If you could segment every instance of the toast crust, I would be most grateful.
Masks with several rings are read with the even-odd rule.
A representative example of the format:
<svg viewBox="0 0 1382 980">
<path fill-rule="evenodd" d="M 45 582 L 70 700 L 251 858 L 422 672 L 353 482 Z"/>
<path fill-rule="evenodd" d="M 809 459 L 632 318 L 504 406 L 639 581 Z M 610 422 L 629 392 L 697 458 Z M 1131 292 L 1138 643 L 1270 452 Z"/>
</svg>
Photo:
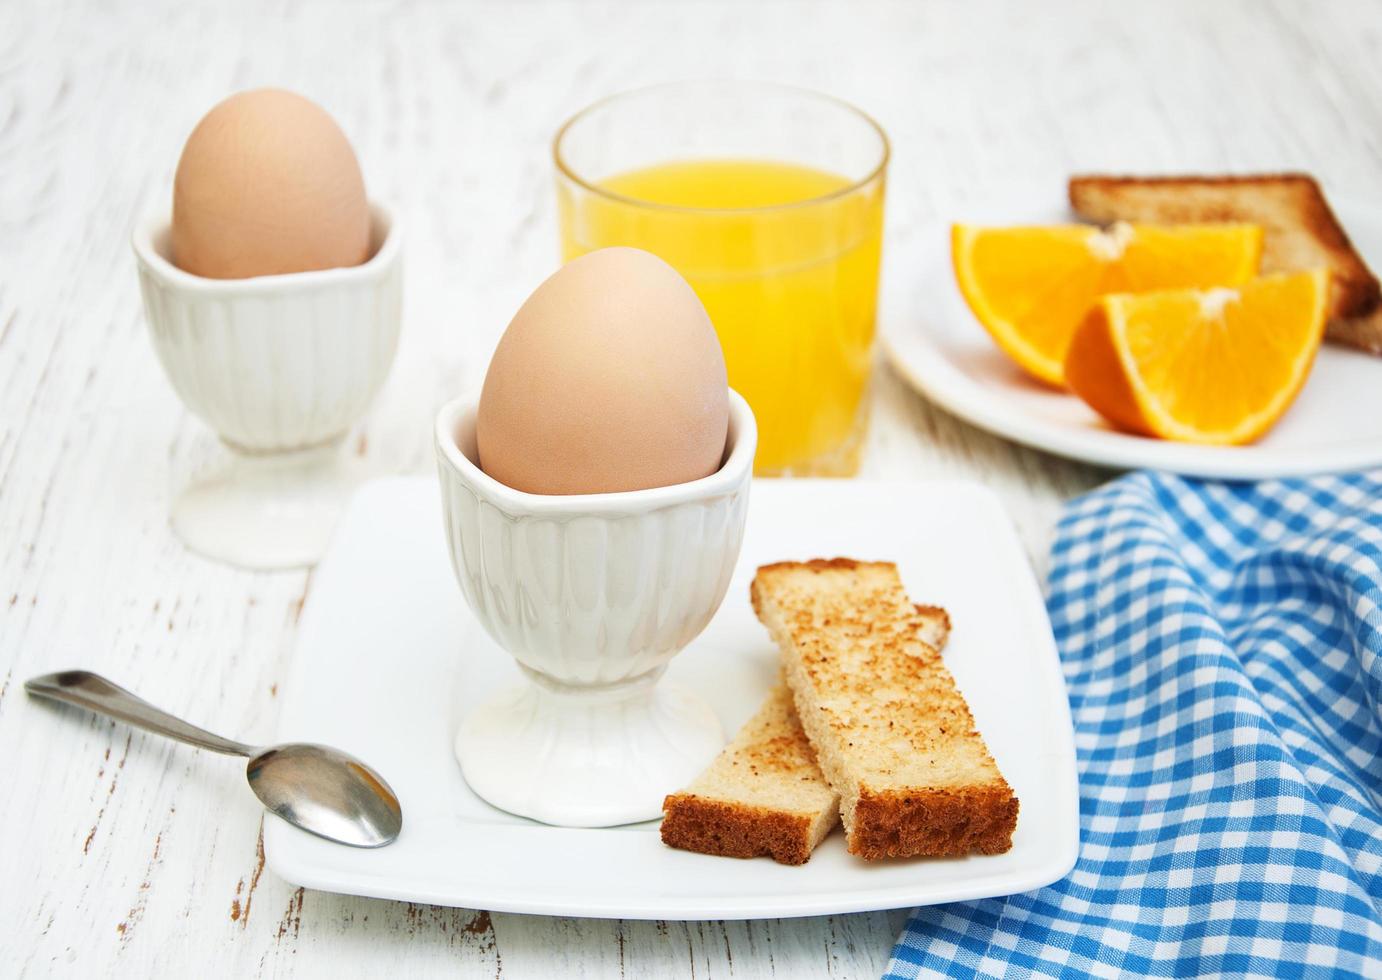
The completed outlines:
<svg viewBox="0 0 1382 980">
<path fill-rule="evenodd" d="M 1247 221 L 1262 225 L 1265 233 L 1262 273 L 1302 271 L 1306 268 L 1325 264 L 1332 274 L 1330 315 L 1338 321 L 1368 316 L 1382 306 L 1382 286 L 1352 244 L 1314 178 L 1300 171 L 1262 174 L 1150 176 L 1083 175 L 1070 178 L 1067 191 L 1072 208 L 1085 219 L 1103 223 L 1119 220 L 1165 223 L 1220 221 Z M 1329 339 L 1376 350 L 1382 343 L 1366 326 L 1340 330 L 1331 325 Z"/>
<path fill-rule="evenodd" d="M 746 859 L 767 856 L 782 864 L 799 865 L 807 861 L 819 840 L 813 837 L 813 817 L 809 814 L 796 814 L 768 808 L 705 798 L 691 793 L 677 793 L 666 796 L 661 831 L 662 842 L 671 847 L 708 854 Z"/>
<path fill-rule="evenodd" d="M 869 860 L 915 856 L 956 856 L 974 853 L 990 855 L 1003 853 L 1011 849 L 1020 804 L 1005 784 L 969 787 L 906 791 L 890 790 L 879 792 L 863 787 L 854 811 L 854 830 L 846 842 L 849 852 Z"/>
<path fill-rule="evenodd" d="M 1368 315 L 1332 320 L 1328 326 L 1327 335 L 1329 339 L 1375 355 L 1382 355 L 1382 306 Z"/>
</svg>

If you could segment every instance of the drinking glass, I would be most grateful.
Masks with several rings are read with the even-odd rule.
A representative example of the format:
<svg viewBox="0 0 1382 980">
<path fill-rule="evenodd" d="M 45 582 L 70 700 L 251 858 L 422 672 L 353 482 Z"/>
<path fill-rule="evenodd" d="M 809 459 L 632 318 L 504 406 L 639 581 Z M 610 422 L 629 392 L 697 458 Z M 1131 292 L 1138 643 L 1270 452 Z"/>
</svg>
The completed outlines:
<svg viewBox="0 0 1382 980">
<path fill-rule="evenodd" d="M 702 82 L 658 86 L 608 98 L 578 113 L 558 131 L 554 143 L 563 259 L 608 246 L 634 246 L 659 255 L 687 278 L 706 307 L 724 349 L 730 386 L 745 397 L 756 415 L 760 435 L 754 471 L 761 475 L 854 475 L 866 429 L 889 143 L 881 127 L 861 111 L 833 97 L 769 83 Z"/>
</svg>

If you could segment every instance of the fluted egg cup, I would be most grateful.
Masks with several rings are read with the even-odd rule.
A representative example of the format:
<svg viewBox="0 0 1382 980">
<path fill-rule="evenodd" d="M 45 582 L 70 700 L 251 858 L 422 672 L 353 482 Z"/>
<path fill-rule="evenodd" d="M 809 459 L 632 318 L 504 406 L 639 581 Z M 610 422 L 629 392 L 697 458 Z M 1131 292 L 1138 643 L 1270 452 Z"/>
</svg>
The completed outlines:
<svg viewBox="0 0 1382 980">
<path fill-rule="evenodd" d="M 660 680 L 671 659 L 701 633 L 724 599 L 742 542 L 756 439 L 756 424 L 746 401 L 731 391 L 729 432 L 722 464 L 714 474 L 692 482 L 640 491 L 567 496 L 525 494 L 490 478 L 477 465 L 474 401 L 458 400 L 443 407 L 436 421 L 436 439 L 447 543 L 460 588 L 483 627 L 517 662 L 524 679 L 461 719 L 454 750 L 471 790 L 500 809 L 551 824 L 576 827 L 614 826 L 659 817 L 664 796 L 692 779 L 723 746 L 723 732 L 715 712 L 693 692 Z"/>
<path fill-rule="evenodd" d="M 401 314 L 401 232 L 389 213 L 377 204 L 371 207 L 371 258 L 357 266 L 236 280 L 214 280 L 187 273 L 173 265 L 167 214 L 154 216 L 135 230 L 133 241 L 146 315 L 157 355 L 174 390 L 189 410 L 215 430 L 232 454 L 223 470 L 182 490 L 172 505 L 170 520 L 175 533 L 195 552 L 239 566 L 264 570 L 312 565 L 323 555 L 344 504 L 362 477 L 361 466 L 343 457 L 339 445 L 385 382 L 396 352 Z"/>
</svg>

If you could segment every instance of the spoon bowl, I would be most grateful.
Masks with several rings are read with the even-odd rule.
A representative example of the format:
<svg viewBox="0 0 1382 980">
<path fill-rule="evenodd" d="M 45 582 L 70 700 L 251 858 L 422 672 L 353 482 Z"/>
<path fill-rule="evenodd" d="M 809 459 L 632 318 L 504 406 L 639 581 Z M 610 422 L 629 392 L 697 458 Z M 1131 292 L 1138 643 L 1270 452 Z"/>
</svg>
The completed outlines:
<svg viewBox="0 0 1382 980">
<path fill-rule="evenodd" d="M 246 772 L 250 787 L 266 808 L 290 823 L 319 836 L 358 847 L 380 847 L 393 841 L 402 829 L 402 812 L 398 798 L 380 775 L 364 763 L 339 749 L 308 743 L 290 743 L 265 749 L 250 759 Z"/>
</svg>

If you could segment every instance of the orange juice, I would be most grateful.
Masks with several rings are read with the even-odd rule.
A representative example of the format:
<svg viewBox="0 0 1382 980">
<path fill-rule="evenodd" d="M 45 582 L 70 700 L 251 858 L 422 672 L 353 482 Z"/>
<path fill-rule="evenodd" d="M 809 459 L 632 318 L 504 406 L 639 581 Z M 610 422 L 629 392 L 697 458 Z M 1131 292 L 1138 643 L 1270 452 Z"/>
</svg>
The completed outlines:
<svg viewBox="0 0 1382 980">
<path fill-rule="evenodd" d="M 677 268 L 695 288 L 716 327 L 726 358 L 730 385 L 747 399 L 757 418 L 760 436 L 755 469 L 761 473 L 853 474 L 866 421 L 864 400 L 871 365 L 884 193 L 882 173 L 859 185 L 826 171 L 788 163 L 742 159 L 705 159 L 667 163 L 627 172 L 599 181 L 597 194 L 565 180 L 558 185 L 564 259 L 616 244 L 651 250 Z"/>
</svg>

